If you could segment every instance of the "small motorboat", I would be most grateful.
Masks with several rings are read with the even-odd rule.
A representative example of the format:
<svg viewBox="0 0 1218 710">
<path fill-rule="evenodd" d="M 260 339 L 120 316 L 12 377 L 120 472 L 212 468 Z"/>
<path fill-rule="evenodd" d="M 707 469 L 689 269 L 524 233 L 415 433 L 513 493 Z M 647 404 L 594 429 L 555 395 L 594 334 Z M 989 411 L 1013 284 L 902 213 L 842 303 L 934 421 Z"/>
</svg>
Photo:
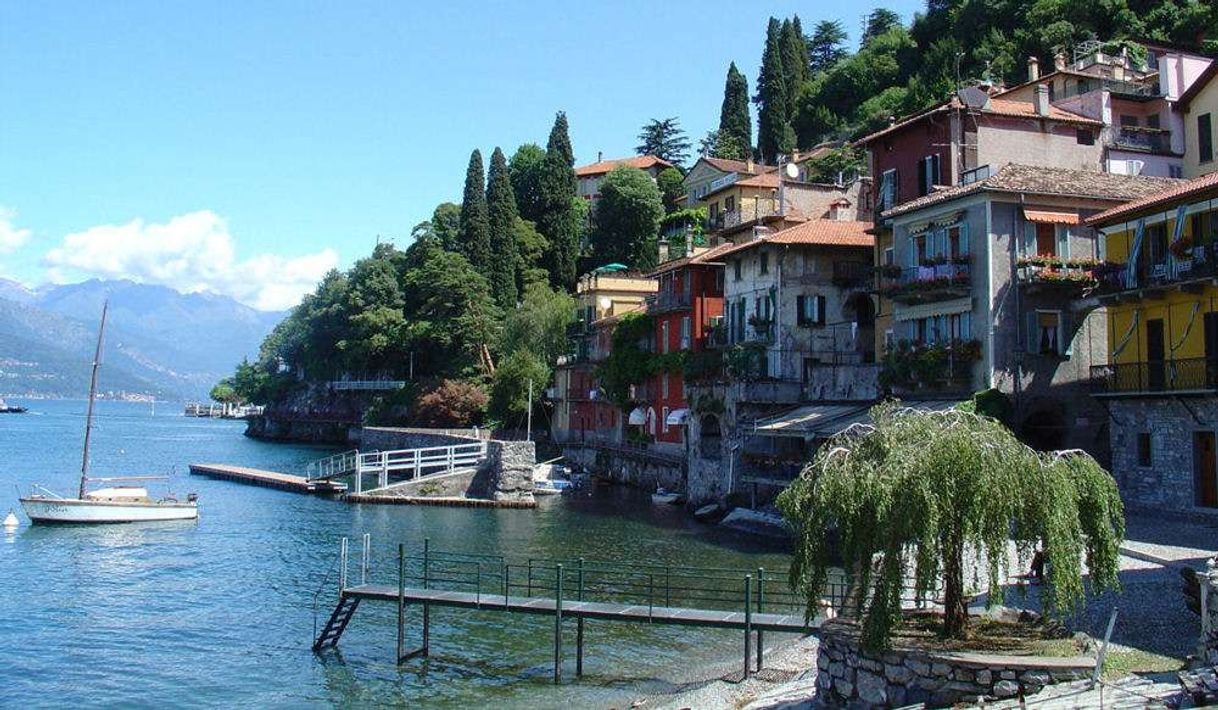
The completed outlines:
<svg viewBox="0 0 1218 710">
<path fill-rule="evenodd" d="M 533 471 L 534 495 L 555 495 L 565 492 L 573 487 L 571 481 L 567 478 L 569 471 L 566 467 L 557 464 L 552 461 L 547 461 L 535 466 Z"/>
<path fill-rule="evenodd" d="M 0 414 L 18 414 L 25 413 L 29 410 L 26 407 L 7 404 L 4 399 L 0 399 Z"/>
<path fill-rule="evenodd" d="M 680 493 L 668 491 L 662 487 L 658 487 L 651 497 L 653 504 L 658 505 L 677 505 L 683 502 L 683 497 Z"/>
</svg>

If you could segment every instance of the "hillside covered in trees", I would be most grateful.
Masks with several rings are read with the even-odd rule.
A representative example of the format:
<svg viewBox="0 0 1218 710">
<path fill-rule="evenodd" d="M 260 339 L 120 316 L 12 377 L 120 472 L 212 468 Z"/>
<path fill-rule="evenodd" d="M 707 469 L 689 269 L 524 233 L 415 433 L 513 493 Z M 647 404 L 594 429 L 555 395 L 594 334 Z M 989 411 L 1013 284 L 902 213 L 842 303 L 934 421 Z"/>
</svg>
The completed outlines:
<svg viewBox="0 0 1218 710">
<path fill-rule="evenodd" d="M 752 99 L 758 113 L 756 141 L 749 143 L 750 119 L 741 98 L 748 95 L 747 81 L 733 62 L 728 71 L 719 129 L 702 140 L 703 150 L 723 157 L 744 158 L 754 145 L 757 156 L 771 162 L 777 154 L 810 148 L 826 140 L 853 138 L 884 126 L 893 117 L 910 113 L 946 99 L 960 84 L 982 79 L 1014 85 L 1026 79 L 1026 59 L 1035 55 L 1043 66 L 1052 66 L 1055 52 L 1069 52 L 1082 41 L 1097 40 L 1142 53 L 1141 44 L 1156 43 L 1211 55 L 1218 54 L 1218 6 L 1205 0 L 929 0 L 926 9 L 906 25 L 895 12 L 880 8 L 862 18 L 862 30 L 856 51 L 848 49 L 846 25 L 842 20 L 825 20 L 805 29 L 797 16 L 780 21 L 771 17 Z"/>
</svg>

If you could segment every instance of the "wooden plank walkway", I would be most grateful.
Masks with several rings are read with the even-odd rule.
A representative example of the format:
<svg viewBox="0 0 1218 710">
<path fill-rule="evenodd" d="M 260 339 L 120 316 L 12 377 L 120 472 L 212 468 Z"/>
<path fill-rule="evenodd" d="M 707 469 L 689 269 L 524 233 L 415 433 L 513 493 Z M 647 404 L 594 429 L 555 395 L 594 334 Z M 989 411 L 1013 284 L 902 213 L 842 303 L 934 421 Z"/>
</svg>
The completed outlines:
<svg viewBox="0 0 1218 710">
<path fill-rule="evenodd" d="M 625 622 L 707 627 L 746 630 L 746 614 L 740 612 L 595 602 L 586 602 L 564 599 L 561 608 L 562 615 L 578 618 Z M 407 604 L 427 603 L 438 606 L 547 615 L 556 615 L 556 600 L 552 598 L 508 596 L 482 593 L 419 589 L 407 587 L 404 591 L 404 599 Z M 807 634 L 822 624 L 826 618 L 818 617 L 806 624 L 802 614 L 790 615 L 755 612 L 750 615 L 747 625 L 751 630 Z M 343 597 L 367 600 L 398 602 L 400 589 L 393 585 L 364 584 L 346 588 Z"/>
<path fill-rule="evenodd" d="M 191 474 L 284 490 L 298 493 L 328 495 L 340 494 L 346 490 L 346 485 L 340 482 L 320 480 L 310 481 L 304 477 L 248 467 L 221 464 L 190 464 Z"/>
</svg>

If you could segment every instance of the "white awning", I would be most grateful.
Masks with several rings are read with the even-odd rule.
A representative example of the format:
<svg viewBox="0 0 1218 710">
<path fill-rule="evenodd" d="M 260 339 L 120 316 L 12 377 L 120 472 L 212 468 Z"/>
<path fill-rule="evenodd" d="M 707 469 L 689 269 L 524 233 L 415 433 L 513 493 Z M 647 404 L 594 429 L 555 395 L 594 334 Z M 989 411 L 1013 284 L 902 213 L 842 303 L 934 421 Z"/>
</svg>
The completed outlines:
<svg viewBox="0 0 1218 710">
<path fill-rule="evenodd" d="M 827 422 L 861 412 L 865 413 L 869 405 L 865 404 L 820 404 L 800 407 L 781 414 L 756 421 L 753 433 L 764 436 L 779 436 L 802 437 L 814 436 L 817 429 Z"/>
<path fill-rule="evenodd" d="M 753 433 L 757 435 L 825 439 L 835 436 L 855 424 L 871 424 L 870 404 L 823 404 L 805 406 L 757 422 Z M 960 402 L 955 400 L 910 400 L 897 402 L 899 406 L 923 411 L 943 411 L 954 408 Z"/>
<path fill-rule="evenodd" d="M 631 411 L 628 417 L 628 424 L 639 426 L 646 424 L 646 412 L 642 407 L 638 407 Z"/>
<path fill-rule="evenodd" d="M 666 419 L 666 424 L 672 426 L 683 425 L 687 423 L 689 415 L 689 410 L 685 408 L 681 408 L 670 411 Z"/>
</svg>

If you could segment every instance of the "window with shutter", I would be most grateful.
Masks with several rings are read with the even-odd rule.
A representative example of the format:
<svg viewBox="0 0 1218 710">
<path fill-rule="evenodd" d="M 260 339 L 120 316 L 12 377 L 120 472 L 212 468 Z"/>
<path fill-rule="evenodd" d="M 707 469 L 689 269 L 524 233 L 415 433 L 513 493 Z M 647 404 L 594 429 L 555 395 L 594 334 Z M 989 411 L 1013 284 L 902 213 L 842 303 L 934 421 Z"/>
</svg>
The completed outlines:
<svg viewBox="0 0 1218 710">
<path fill-rule="evenodd" d="M 1057 225 L 1057 244 L 1056 255 L 1061 258 L 1070 258 L 1069 246 L 1070 236 L 1070 231 L 1068 225 Z"/>
<path fill-rule="evenodd" d="M 806 308 L 806 296 L 802 295 L 798 295 L 796 301 L 797 321 L 797 325 L 802 326 L 807 325 Z"/>
<path fill-rule="evenodd" d="M 1204 163 L 1209 162 L 1213 160 L 1213 135 L 1212 118 L 1210 112 L 1197 116 L 1197 129 L 1199 153 L 1199 162 Z"/>
</svg>

